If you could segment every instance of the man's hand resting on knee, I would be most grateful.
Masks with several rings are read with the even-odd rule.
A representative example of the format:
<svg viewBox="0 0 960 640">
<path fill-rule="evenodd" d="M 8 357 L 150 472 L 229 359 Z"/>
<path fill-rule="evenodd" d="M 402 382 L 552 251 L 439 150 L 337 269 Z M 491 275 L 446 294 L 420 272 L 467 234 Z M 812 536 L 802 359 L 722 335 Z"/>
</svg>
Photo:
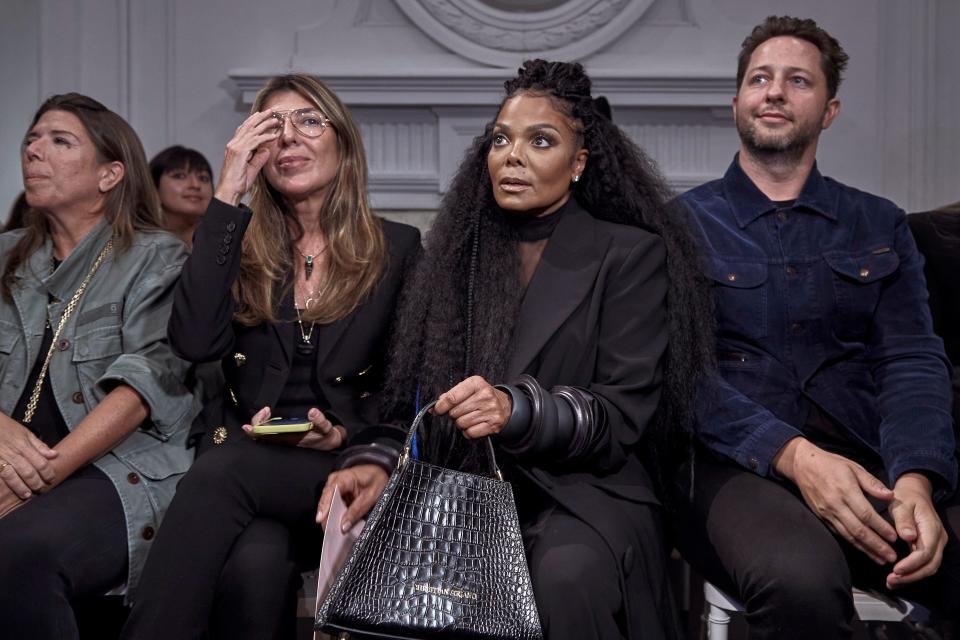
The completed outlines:
<svg viewBox="0 0 960 640">
<path fill-rule="evenodd" d="M 932 497 L 932 484 L 929 478 L 919 472 L 906 472 L 898 478 L 894 487 L 894 497 L 889 509 L 894 521 L 898 535 L 909 544 L 911 552 L 894 566 L 893 571 L 887 577 L 886 582 L 888 589 L 903 586 L 933 575 L 939 568 L 947 538 L 946 532 L 933 504 Z"/>
<path fill-rule="evenodd" d="M 842 456 L 825 451 L 804 438 L 796 437 L 785 444 L 772 462 L 777 473 L 793 482 L 800 490 L 807 505 L 834 531 L 879 564 L 896 562 L 897 557 L 892 545 L 897 541 L 897 531 L 871 505 L 866 495 L 889 502 L 895 500 L 895 493 L 858 464 Z"/>
</svg>

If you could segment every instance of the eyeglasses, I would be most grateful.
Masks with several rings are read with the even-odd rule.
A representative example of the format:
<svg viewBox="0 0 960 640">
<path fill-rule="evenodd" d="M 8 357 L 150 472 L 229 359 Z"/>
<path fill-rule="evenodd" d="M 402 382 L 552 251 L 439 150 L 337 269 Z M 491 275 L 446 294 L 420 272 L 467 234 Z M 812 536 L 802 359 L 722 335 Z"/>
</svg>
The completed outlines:
<svg viewBox="0 0 960 640">
<path fill-rule="evenodd" d="M 273 111 L 271 115 L 277 120 L 281 129 L 284 125 L 284 120 L 288 119 L 294 128 L 302 135 L 313 138 L 321 136 L 331 121 L 317 110 L 312 108 L 304 108 L 295 110 Z"/>
</svg>

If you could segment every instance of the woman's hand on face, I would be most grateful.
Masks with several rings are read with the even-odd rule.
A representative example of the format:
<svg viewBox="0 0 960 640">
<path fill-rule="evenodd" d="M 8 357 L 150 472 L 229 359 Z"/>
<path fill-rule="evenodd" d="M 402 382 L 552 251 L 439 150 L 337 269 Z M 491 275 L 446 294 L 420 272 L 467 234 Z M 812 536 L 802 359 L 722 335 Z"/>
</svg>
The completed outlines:
<svg viewBox="0 0 960 640">
<path fill-rule="evenodd" d="M 302 435 L 296 446 L 325 451 L 329 451 L 340 447 L 347 439 L 346 429 L 340 425 L 334 425 L 326 418 L 322 412 L 315 408 L 310 408 L 307 417 L 314 424 L 311 430 Z"/>
<path fill-rule="evenodd" d="M 236 207 L 243 196 L 251 187 L 257 175 L 266 163 L 270 152 L 266 144 L 278 138 L 282 130 L 277 121 L 269 111 L 253 113 L 237 128 L 233 138 L 225 145 L 224 160 L 214 197 Z"/>
<path fill-rule="evenodd" d="M 57 451 L 48 447 L 28 429 L 18 422 L 0 413 L 0 485 L 7 487 L 14 496 L 21 500 L 26 500 L 50 487 L 55 478 L 54 468 L 49 461 L 57 457 Z"/>
<path fill-rule="evenodd" d="M 345 533 L 360 519 L 366 516 L 381 494 L 389 478 L 387 472 L 380 466 L 373 464 L 359 464 L 331 473 L 328 477 L 318 505 L 316 521 L 326 529 L 326 519 L 331 507 L 334 491 L 338 487 L 341 496 L 348 508 L 341 519 L 340 526 L 341 532 Z"/>
<path fill-rule="evenodd" d="M 435 415 L 448 415 L 467 438 L 474 439 L 499 433 L 510 418 L 512 407 L 511 399 L 507 394 L 496 389 L 480 376 L 472 376 L 461 382 L 440 396 L 436 404 L 431 411 Z"/>
</svg>

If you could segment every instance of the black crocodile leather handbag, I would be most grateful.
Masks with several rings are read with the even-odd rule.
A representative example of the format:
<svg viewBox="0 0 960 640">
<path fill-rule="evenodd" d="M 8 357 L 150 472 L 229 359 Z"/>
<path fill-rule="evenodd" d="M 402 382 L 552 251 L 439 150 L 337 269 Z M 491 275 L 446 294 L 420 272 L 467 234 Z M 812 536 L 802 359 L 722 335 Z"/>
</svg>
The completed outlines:
<svg viewBox="0 0 960 640">
<path fill-rule="evenodd" d="M 433 402 L 421 409 L 409 431 L 398 466 L 370 514 L 360 536 L 317 613 L 316 628 L 340 638 L 459 639 L 541 640 L 542 632 L 534 599 L 511 486 L 501 478 L 489 439 L 485 442 L 494 478 L 434 466 L 410 457 L 413 436 Z"/>
</svg>

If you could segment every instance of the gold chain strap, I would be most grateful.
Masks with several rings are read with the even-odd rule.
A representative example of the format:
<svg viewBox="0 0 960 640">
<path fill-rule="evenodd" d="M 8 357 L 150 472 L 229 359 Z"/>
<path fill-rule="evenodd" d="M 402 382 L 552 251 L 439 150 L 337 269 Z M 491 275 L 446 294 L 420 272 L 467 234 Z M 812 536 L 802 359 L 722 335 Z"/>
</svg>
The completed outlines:
<svg viewBox="0 0 960 640">
<path fill-rule="evenodd" d="M 81 283 L 64 310 L 52 338 L 50 346 L 26 408 L 23 424 L 28 424 L 32 419 L 36 410 L 44 380 L 53 354 L 57 347 L 58 339 L 64 326 L 76 307 L 86 288 L 106 257 L 112 251 L 114 241 L 110 238 L 104 246 L 87 274 Z"/>
</svg>

